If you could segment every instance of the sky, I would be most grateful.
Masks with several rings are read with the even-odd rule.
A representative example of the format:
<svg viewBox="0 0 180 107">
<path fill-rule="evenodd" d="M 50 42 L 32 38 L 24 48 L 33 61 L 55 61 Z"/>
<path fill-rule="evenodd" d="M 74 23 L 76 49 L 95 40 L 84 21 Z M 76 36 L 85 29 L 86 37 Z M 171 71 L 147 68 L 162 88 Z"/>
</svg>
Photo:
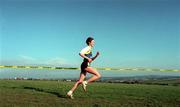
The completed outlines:
<svg viewBox="0 0 180 107">
<path fill-rule="evenodd" d="M 91 35 L 95 40 L 95 45 L 93 49 L 94 56 L 98 50 L 101 55 L 91 64 L 95 67 L 136 67 L 157 68 L 176 69 L 180 69 L 180 1 L 176 0 L 0 0 L 0 65 L 35 65 L 75 67 L 79 67 L 83 59 L 79 55 L 80 50 L 86 46 L 85 39 Z"/>
</svg>

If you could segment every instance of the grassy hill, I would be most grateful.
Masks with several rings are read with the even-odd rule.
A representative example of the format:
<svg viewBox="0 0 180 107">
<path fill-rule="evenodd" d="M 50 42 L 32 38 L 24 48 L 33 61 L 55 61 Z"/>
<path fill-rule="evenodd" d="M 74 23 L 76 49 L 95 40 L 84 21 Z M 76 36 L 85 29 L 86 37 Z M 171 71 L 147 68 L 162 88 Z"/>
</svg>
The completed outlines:
<svg viewBox="0 0 180 107">
<path fill-rule="evenodd" d="M 88 85 L 88 92 L 83 92 L 82 87 L 79 87 L 74 94 L 75 99 L 73 100 L 66 97 L 66 93 L 72 86 L 75 82 L 52 81 L 29 80 L 0 80 L 0 107 L 64 107 L 62 106 L 83 107 L 180 107 L 180 86 L 170 86 L 156 85 L 134 84 L 107 83 L 93 83 Z"/>
</svg>

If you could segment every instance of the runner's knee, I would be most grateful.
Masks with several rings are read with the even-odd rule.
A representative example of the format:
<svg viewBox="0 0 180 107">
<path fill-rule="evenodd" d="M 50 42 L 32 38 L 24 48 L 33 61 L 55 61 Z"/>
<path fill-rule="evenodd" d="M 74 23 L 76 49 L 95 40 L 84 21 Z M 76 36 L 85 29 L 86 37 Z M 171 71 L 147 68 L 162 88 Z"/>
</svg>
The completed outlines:
<svg viewBox="0 0 180 107">
<path fill-rule="evenodd" d="M 79 80 L 77 81 L 79 85 L 80 84 L 82 83 L 82 80 Z"/>
<path fill-rule="evenodd" d="M 100 75 L 102 74 L 98 73 L 95 75 L 99 78 L 102 76 Z"/>
<path fill-rule="evenodd" d="M 99 78 L 101 78 L 101 75 L 99 74 L 96 76 Z"/>
</svg>

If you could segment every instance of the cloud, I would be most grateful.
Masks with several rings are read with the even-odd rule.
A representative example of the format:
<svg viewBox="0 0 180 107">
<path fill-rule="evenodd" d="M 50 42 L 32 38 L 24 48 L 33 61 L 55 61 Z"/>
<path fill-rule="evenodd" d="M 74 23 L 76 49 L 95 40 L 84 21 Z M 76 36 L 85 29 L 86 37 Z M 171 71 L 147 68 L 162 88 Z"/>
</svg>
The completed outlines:
<svg viewBox="0 0 180 107">
<path fill-rule="evenodd" d="M 65 66 L 70 65 L 70 61 L 69 63 L 66 59 L 58 57 L 54 57 L 56 58 L 50 58 L 52 59 L 45 60 L 44 64 L 52 66 Z"/>
<path fill-rule="evenodd" d="M 73 67 L 77 66 L 77 63 L 70 61 L 66 59 L 60 57 L 56 57 L 47 59 L 40 59 L 25 55 L 18 55 L 18 58 L 16 59 L 7 59 L 1 60 L 0 64 L 3 65 L 20 65 L 35 66 L 51 66 L 56 67 L 54 66 L 69 67 Z"/>
<path fill-rule="evenodd" d="M 37 60 L 36 59 L 32 57 L 23 55 L 19 55 L 20 58 L 24 60 L 33 61 Z"/>
<path fill-rule="evenodd" d="M 30 56 L 24 55 L 19 55 L 18 58 L 17 60 L 16 58 L 17 64 L 24 65 L 33 65 L 41 63 L 37 60 L 37 59 Z"/>
</svg>

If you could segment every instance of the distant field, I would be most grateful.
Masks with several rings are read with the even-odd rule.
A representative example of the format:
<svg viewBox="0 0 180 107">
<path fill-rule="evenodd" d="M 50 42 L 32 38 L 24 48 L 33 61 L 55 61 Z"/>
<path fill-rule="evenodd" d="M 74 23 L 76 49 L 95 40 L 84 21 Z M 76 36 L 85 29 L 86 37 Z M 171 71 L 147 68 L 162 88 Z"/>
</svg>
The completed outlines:
<svg viewBox="0 0 180 107">
<path fill-rule="evenodd" d="M 164 80 L 160 79 L 158 80 L 151 80 L 143 81 L 143 84 L 148 84 L 161 85 L 167 85 L 176 86 L 180 86 L 180 79 L 162 79 Z"/>
<path fill-rule="evenodd" d="M 19 80 L 0 80 L 0 107 L 56 107 L 60 107 L 64 106 L 77 107 L 81 106 L 84 107 L 180 107 L 180 86 L 156 85 L 133 84 L 108 83 L 95 83 L 89 84 L 88 88 L 88 92 L 85 93 L 80 86 L 74 94 L 75 99 L 73 100 L 66 97 L 66 92 L 73 86 L 74 82 L 51 81 Z"/>
</svg>

